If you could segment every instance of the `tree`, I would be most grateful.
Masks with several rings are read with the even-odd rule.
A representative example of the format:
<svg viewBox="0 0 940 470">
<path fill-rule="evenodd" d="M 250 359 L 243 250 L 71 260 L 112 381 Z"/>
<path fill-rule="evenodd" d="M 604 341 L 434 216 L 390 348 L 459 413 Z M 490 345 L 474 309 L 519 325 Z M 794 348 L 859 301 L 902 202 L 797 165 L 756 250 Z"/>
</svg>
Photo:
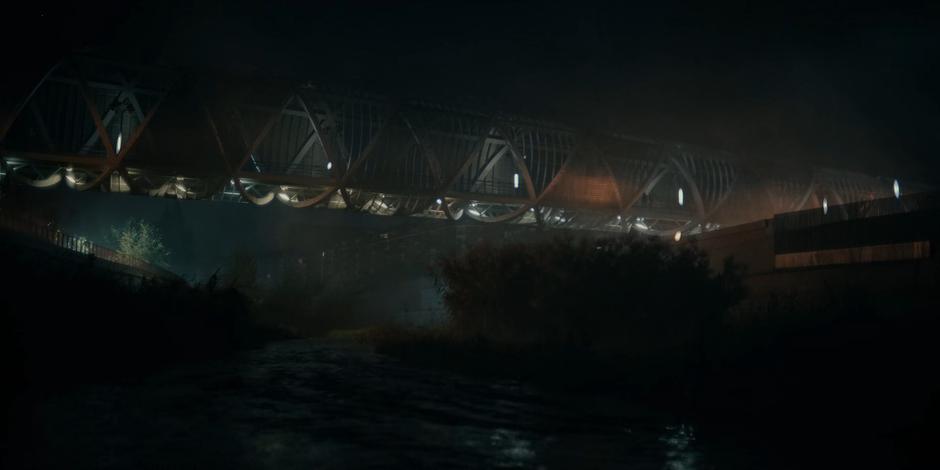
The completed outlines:
<svg viewBox="0 0 940 470">
<path fill-rule="evenodd" d="M 117 252 L 154 264 L 166 266 L 169 252 L 164 245 L 162 236 L 156 227 L 142 220 L 131 219 L 121 228 L 112 227 L 112 236 L 117 247 Z"/>
</svg>

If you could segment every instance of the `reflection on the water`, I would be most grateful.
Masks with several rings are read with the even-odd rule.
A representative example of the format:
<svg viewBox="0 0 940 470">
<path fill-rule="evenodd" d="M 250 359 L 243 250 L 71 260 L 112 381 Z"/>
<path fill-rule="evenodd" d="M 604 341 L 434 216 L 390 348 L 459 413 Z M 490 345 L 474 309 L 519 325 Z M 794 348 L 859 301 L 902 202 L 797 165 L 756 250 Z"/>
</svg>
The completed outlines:
<svg viewBox="0 0 940 470">
<path fill-rule="evenodd" d="M 681 425 L 670 425 L 665 428 L 666 433 L 659 439 L 667 445 L 665 456 L 666 460 L 665 467 L 668 470 L 690 470 L 700 468 L 697 464 L 699 459 L 699 454 L 692 446 L 695 440 L 694 429 L 691 425 L 683 424 Z"/>
<path fill-rule="evenodd" d="M 498 449 L 502 458 L 499 462 L 500 466 L 513 467 L 524 467 L 532 463 L 535 458 L 535 453 L 530 442 L 520 436 L 520 432 L 504 429 L 495 429 L 491 437 L 491 444 L 494 448 Z"/>
<path fill-rule="evenodd" d="M 622 468 L 695 470 L 703 468 L 706 454 L 690 425 L 678 425 L 609 397 L 560 395 L 513 382 L 489 381 L 411 367 L 359 348 L 292 340 L 245 354 L 236 360 L 183 368 L 159 375 L 140 385 L 88 387 L 45 403 L 42 415 L 44 467 L 83 468 L 193 468 L 352 468 L 375 467 L 442 468 Z"/>
</svg>

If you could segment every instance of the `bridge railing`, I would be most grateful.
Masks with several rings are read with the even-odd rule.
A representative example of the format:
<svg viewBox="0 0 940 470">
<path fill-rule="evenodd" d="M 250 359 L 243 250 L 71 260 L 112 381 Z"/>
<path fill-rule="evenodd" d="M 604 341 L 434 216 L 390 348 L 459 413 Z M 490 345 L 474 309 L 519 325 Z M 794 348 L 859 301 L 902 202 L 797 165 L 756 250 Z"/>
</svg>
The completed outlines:
<svg viewBox="0 0 940 470">
<path fill-rule="evenodd" d="M 94 243 L 86 238 L 63 232 L 58 228 L 25 218 L 20 215 L 0 210 L 0 228 L 15 233 L 32 237 L 47 242 L 54 246 L 82 254 L 93 256 L 106 261 L 133 268 L 150 276 L 171 279 L 179 277 L 169 271 L 142 260 Z"/>
</svg>

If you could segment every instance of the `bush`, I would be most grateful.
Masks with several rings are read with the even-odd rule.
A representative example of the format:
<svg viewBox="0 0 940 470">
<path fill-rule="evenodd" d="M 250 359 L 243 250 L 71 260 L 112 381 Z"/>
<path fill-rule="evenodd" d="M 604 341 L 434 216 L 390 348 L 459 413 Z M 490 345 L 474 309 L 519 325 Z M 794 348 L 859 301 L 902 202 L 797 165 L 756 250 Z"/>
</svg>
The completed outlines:
<svg viewBox="0 0 940 470">
<path fill-rule="evenodd" d="M 156 227 L 142 220 L 131 219 L 120 229 L 112 227 L 112 235 L 118 252 L 131 257 L 156 265 L 167 266 L 167 258 L 170 254 L 164 245 L 162 236 Z"/>
<path fill-rule="evenodd" d="M 440 274 L 445 285 L 444 300 L 452 318 L 452 326 L 457 334 L 480 337 L 497 342 L 559 344 L 592 349 L 609 349 L 638 352 L 684 347 L 697 344 L 708 326 L 717 323 L 721 314 L 742 297 L 740 270 L 729 260 L 722 274 L 713 273 L 703 252 L 691 246 L 679 247 L 661 240 L 629 236 L 597 240 L 558 239 L 549 243 L 494 245 L 481 243 L 463 256 L 444 259 L 440 264 Z"/>
</svg>

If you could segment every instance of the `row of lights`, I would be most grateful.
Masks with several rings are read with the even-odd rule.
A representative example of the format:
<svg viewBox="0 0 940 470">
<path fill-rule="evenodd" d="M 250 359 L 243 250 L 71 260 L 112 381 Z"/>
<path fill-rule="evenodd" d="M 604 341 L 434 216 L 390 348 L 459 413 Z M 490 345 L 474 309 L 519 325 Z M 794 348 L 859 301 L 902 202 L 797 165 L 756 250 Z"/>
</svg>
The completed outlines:
<svg viewBox="0 0 940 470">
<path fill-rule="evenodd" d="M 900 198 L 901 192 L 899 181 L 894 178 L 892 186 L 893 193 L 896 200 Z M 823 197 L 822 206 L 823 214 L 827 216 L 828 212 L 829 206 L 827 197 Z"/>
<path fill-rule="evenodd" d="M 677 202 L 680 207 L 684 207 L 684 189 L 679 186 L 677 193 Z M 893 193 L 896 199 L 899 199 L 901 194 L 899 181 L 896 178 L 893 182 Z M 518 173 L 513 173 L 513 185 L 514 189 L 518 189 L 520 184 Z M 822 203 L 822 207 L 824 215 L 828 215 L 828 199 L 824 196 Z M 122 135 L 119 133 L 117 141 L 117 152 L 120 152 L 122 140 Z M 682 236 L 681 231 L 677 231 L 673 237 L 676 242 L 680 241 Z M 332 170 L 332 162 L 328 161 L 326 165 L 327 170 Z M 436 202 L 440 206 L 442 203 L 442 199 L 437 197 Z M 618 222 L 623 219 L 619 214 L 617 217 Z"/>
<path fill-rule="evenodd" d="M 899 199 L 901 194 L 900 182 L 895 178 L 892 185 L 892 189 L 895 199 Z M 677 199 L 679 206 L 684 206 L 684 191 L 682 187 L 679 187 L 677 193 Z M 823 215 L 828 215 L 829 206 L 827 197 L 823 197 L 822 204 Z M 678 243 L 682 237 L 682 231 L 676 231 L 673 238 Z M 621 216 L 617 215 L 617 220 L 621 221 Z"/>
<path fill-rule="evenodd" d="M 896 199 L 899 199 L 901 194 L 899 182 L 896 178 L 893 182 L 893 192 Z M 684 190 L 680 187 L 677 193 L 677 198 L 679 206 L 684 206 Z M 643 218 L 638 218 L 634 225 L 643 230 L 647 230 L 648 228 L 643 221 Z M 828 199 L 824 196 L 822 203 L 823 215 L 828 214 Z M 682 237 L 682 231 L 675 231 L 673 238 L 675 242 L 679 242 Z M 518 175 L 517 172 L 514 176 L 514 187 L 518 189 Z M 622 221 L 622 215 L 617 214 L 617 220 L 618 222 Z M 439 197 L 436 202 L 441 205 L 441 200 Z"/>
</svg>

